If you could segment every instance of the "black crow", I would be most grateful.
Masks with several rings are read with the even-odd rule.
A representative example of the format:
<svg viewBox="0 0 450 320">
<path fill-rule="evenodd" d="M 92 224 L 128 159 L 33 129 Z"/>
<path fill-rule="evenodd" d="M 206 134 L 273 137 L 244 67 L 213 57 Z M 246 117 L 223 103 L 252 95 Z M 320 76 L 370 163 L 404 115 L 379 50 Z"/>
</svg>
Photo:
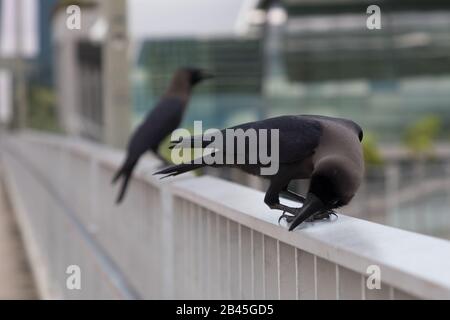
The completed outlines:
<svg viewBox="0 0 450 320">
<path fill-rule="evenodd" d="M 308 221 L 329 218 L 330 214 L 334 214 L 333 210 L 349 203 L 360 186 L 364 172 L 364 165 L 362 147 L 363 132 L 359 125 L 351 120 L 313 115 L 301 115 L 299 116 L 283 116 L 236 126 L 230 129 L 267 129 L 270 133 L 271 129 L 279 129 L 279 169 L 275 174 L 264 177 L 270 180 L 270 185 L 265 195 L 265 203 L 272 209 L 282 210 L 283 214 L 280 218 L 285 218 L 290 224 L 290 231 L 307 219 Z M 170 176 L 176 175 L 202 167 L 206 165 L 204 160 L 208 157 L 205 153 L 201 163 L 197 159 L 189 163 L 171 166 L 155 173 Z M 289 190 L 288 185 L 293 179 L 310 179 L 310 184 L 308 192 L 305 198 Z M 236 167 L 250 174 L 260 175 L 262 163 L 246 164 L 212 164 L 213 167 L 225 166 L 230 167 Z M 183 148 L 192 146 L 195 142 L 201 140 L 199 145 L 205 148 L 211 143 L 211 138 L 207 139 L 203 136 L 184 139 L 172 147 Z M 294 208 L 286 206 L 280 203 L 279 198 L 280 194 L 304 204 L 301 208 Z M 225 156 L 238 151 L 234 150 L 219 149 L 215 147 L 215 152 L 223 152 Z M 246 160 L 249 159 L 248 142 L 246 140 Z M 269 142 L 268 151 L 272 150 Z M 220 133 L 225 135 L 225 129 Z M 285 211 L 291 215 L 284 215 Z"/>
<path fill-rule="evenodd" d="M 127 152 L 127 156 L 123 164 L 114 177 L 112 182 L 116 183 L 119 178 L 123 177 L 123 183 L 119 194 L 116 203 L 120 203 L 123 199 L 127 188 L 128 183 L 134 168 L 143 154 L 147 151 L 153 151 L 158 157 L 158 148 L 161 142 L 173 131 L 178 128 L 182 120 L 187 105 L 191 95 L 192 88 L 201 81 L 212 77 L 212 75 L 199 68 L 180 68 L 174 75 L 171 83 L 168 89 L 158 103 L 134 132 L 128 144 Z"/>
</svg>

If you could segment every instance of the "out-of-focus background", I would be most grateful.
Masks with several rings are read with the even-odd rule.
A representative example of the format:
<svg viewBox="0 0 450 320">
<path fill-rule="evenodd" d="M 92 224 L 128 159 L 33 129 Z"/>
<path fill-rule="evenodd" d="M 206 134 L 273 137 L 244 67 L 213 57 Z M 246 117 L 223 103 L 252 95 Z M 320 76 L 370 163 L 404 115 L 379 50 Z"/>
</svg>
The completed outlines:
<svg viewBox="0 0 450 320">
<path fill-rule="evenodd" d="M 366 27 L 367 9 L 372 1 L 356 0 L 120 0 L 113 1 L 0 0 L 0 122 L 4 130 L 32 129 L 80 137 L 120 148 L 124 148 L 130 132 L 153 106 L 165 89 L 174 71 L 181 66 L 198 66 L 209 70 L 218 77 L 195 88 L 183 126 L 191 129 L 194 120 L 202 120 L 204 128 L 219 128 L 282 114 L 317 114 L 349 118 L 359 123 L 365 132 L 364 145 L 367 166 L 365 183 L 352 203 L 342 210 L 345 214 L 450 240 L 450 2 L 443 0 L 412 0 L 376 1 L 381 10 L 381 29 L 370 30 Z M 264 190 L 265 182 L 231 170 L 206 170 L 211 174 Z M 66 10 L 71 3 L 81 7 L 81 30 L 71 30 L 65 25 L 70 14 Z M 308 183 L 299 181 L 294 187 L 303 193 Z"/>
</svg>

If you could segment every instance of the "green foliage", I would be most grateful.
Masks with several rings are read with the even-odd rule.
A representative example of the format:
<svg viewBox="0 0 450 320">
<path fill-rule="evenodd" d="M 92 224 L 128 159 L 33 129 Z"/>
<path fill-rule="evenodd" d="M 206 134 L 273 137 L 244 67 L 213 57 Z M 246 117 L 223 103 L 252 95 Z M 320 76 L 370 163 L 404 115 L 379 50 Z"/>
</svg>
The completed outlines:
<svg viewBox="0 0 450 320">
<path fill-rule="evenodd" d="M 420 119 L 416 122 L 408 126 L 404 135 L 404 141 L 408 148 L 417 154 L 424 154 L 429 152 L 432 150 L 434 142 L 439 135 L 442 128 L 442 120 L 438 116 L 430 115 Z"/>
<path fill-rule="evenodd" d="M 383 160 L 377 144 L 376 138 L 370 133 L 364 133 L 364 137 L 362 142 L 363 148 L 364 157 L 366 165 L 372 165 L 374 166 L 383 164 Z"/>
<path fill-rule="evenodd" d="M 56 109 L 55 96 L 53 92 L 50 88 L 40 86 L 36 86 L 31 88 L 30 96 L 30 100 L 28 114 L 28 124 L 30 128 L 48 131 L 56 132 L 60 132 L 61 130 L 58 124 L 57 114 Z"/>
</svg>

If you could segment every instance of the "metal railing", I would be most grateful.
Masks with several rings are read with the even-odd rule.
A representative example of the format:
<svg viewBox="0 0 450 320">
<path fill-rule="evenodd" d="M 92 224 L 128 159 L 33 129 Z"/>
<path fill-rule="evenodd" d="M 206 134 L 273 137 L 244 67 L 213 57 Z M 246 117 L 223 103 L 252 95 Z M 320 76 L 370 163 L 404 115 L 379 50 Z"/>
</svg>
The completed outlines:
<svg viewBox="0 0 450 320">
<path fill-rule="evenodd" d="M 450 242 L 341 215 L 336 221 L 310 223 L 293 233 L 277 223 L 278 214 L 265 206 L 261 192 L 213 177 L 188 175 L 173 179 L 159 180 L 151 175 L 161 163 L 149 155 L 139 163 L 124 203 L 120 206 L 113 204 L 117 189 L 111 187 L 111 178 L 122 160 L 123 153 L 85 141 L 29 132 L 6 139 L 2 145 L 2 159 L 8 189 L 43 298 L 94 299 L 105 298 L 134 299 L 138 298 L 259 299 L 385 299 L 450 298 Z M 68 265 L 77 265 L 81 268 L 82 290 L 69 290 L 66 286 Z M 381 289 L 369 289 L 366 284 L 370 265 L 380 269 Z"/>
</svg>

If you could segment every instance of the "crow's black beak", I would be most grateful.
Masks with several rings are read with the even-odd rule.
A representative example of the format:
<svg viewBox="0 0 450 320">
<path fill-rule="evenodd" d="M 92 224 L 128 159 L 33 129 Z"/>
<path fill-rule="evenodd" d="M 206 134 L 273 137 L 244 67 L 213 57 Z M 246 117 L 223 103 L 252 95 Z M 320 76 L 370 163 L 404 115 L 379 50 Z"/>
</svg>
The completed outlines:
<svg viewBox="0 0 450 320">
<path fill-rule="evenodd" d="M 299 225 L 307 219 L 313 215 L 317 213 L 325 210 L 325 206 L 323 203 L 318 197 L 311 193 L 310 192 L 307 196 L 302 208 L 301 208 L 299 213 L 295 216 L 289 228 L 289 232 L 293 230 Z"/>
</svg>

